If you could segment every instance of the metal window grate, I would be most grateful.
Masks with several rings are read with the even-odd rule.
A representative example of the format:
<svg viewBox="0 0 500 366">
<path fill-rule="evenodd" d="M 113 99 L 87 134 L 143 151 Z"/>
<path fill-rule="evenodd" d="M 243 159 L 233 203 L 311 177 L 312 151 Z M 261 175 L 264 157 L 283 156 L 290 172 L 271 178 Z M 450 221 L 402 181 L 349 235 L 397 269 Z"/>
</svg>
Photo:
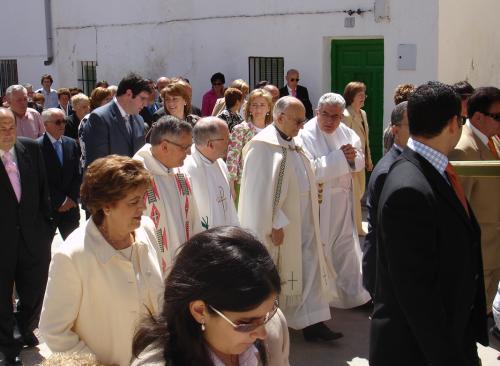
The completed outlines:
<svg viewBox="0 0 500 366">
<path fill-rule="evenodd" d="M 86 95 L 90 95 L 96 84 L 96 68 L 97 64 L 96 61 L 81 61 L 80 74 L 78 80 L 79 86 L 83 91 Z"/>
<path fill-rule="evenodd" d="M 7 88 L 11 85 L 18 84 L 18 79 L 17 60 L 13 59 L 6 60 L 0 60 L 0 96 L 4 96 Z"/>
<path fill-rule="evenodd" d="M 268 81 L 279 88 L 283 85 L 284 81 L 284 57 L 249 57 L 249 79 L 250 87 L 253 89 L 258 82 L 264 80 Z"/>
</svg>

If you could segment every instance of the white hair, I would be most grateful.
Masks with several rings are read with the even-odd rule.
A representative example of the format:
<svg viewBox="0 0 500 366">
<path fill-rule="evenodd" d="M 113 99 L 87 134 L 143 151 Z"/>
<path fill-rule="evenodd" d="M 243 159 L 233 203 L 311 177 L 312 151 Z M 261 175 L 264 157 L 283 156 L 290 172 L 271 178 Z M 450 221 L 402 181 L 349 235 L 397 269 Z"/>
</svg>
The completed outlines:
<svg viewBox="0 0 500 366">
<path fill-rule="evenodd" d="M 273 110 L 273 118 L 275 122 L 281 114 L 293 103 L 299 101 L 299 102 L 301 101 L 296 98 L 291 96 L 285 96 L 281 98 L 275 103 Z"/>
<path fill-rule="evenodd" d="M 326 105 L 337 105 L 341 107 L 343 109 L 345 109 L 346 103 L 344 98 L 339 94 L 330 92 L 325 94 L 321 96 L 318 102 L 318 109 L 323 106 Z"/>
<path fill-rule="evenodd" d="M 49 108 L 45 110 L 41 113 L 42 121 L 45 123 L 49 122 L 49 121 L 53 115 L 62 113 L 64 115 L 64 111 L 58 108 Z"/>
<path fill-rule="evenodd" d="M 18 84 L 12 85 L 7 88 L 5 93 L 8 99 L 9 98 L 11 97 L 13 93 L 20 92 L 22 91 L 27 93 L 27 91 L 25 87 L 21 85 Z"/>
</svg>

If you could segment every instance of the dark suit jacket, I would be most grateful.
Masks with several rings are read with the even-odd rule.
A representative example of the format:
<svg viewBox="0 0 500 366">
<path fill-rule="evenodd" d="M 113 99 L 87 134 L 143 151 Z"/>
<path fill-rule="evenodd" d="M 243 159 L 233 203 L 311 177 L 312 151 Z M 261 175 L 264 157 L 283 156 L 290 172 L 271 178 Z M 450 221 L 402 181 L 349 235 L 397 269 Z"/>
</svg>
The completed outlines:
<svg viewBox="0 0 500 366">
<path fill-rule="evenodd" d="M 157 121 L 156 120 L 154 116 L 154 112 L 151 111 L 153 110 L 152 106 L 145 106 L 140 112 L 140 114 L 146 124 L 147 124 L 148 128 L 150 128 L 153 122 Z M 156 109 L 155 107 L 154 110 L 155 112 L 162 107 L 161 106 L 161 105 L 155 102 Z"/>
<path fill-rule="evenodd" d="M 376 252 L 377 242 L 376 238 L 377 218 L 378 203 L 382 189 L 384 185 L 386 177 L 391 166 L 401 154 L 393 145 L 390 149 L 376 165 L 370 177 L 367 190 L 367 204 L 368 212 L 367 216 L 368 226 L 368 232 L 365 238 L 362 250 L 363 254 L 362 266 L 363 284 L 366 290 L 370 292 L 372 298 L 374 297 L 376 270 Z"/>
<path fill-rule="evenodd" d="M 74 113 L 71 105 L 69 105 L 68 108 L 68 115 L 66 116 L 69 116 L 73 114 Z M 61 110 L 65 111 L 65 109 L 59 104 L 57 108 L 61 109 Z"/>
<path fill-rule="evenodd" d="M 306 87 L 299 85 L 297 87 L 297 96 L 296 96 L 303 104 L 305 108 L 306 114 L 306 118 L 309 119 L 313 118 L 313 112 L 311 103 L 309 99 L 308 91 Z M 280 97 L 286 96 L 289 95 L 287 85 L 286 85 L 280 89 Z"/>
<path fill-rule="evenodd" d="M 115 101 L 109 103 L 94 110 L 90 115 L 88 121 L 84 124 L 82 136 L 85 143 L 86 161 L 86 166 L 90 165 L 92 162 L 98 158 L 114 154 L 132 157 L 145 143 L 144 121 L 140 115 L 133 115 L 131 124 L 132 132 L 132 137 L 128 132 L 123 118 Z"/>
<path fill-rule="evenodd" d="M 62 136 L 63 158 L 63 163 L 62 167 L 56 152 L 46 133 L 37 140 L 37 141 L 42 150 L 46 168 L 51 199 L 52 207 L 55 212 L 64 202 L 67 196 L 77 203 L 78 202 L 81 180 L 80 168 L 78 151 L 78 147 L 75 140 L 66 136 Z"/>
<path fill-rule="evenodd" d="M 74 113 L 70 115 L 66 118 L 67 125 L 66 123 L 64 135 L 76 140 L 78 140 L 78 129 L 80 122 L 77 117 L 75 113 Z"/>
<path fill-rule="evenodd" d="M 0 231 L 2 235 L 2 245 L 0 245 L 0 261 L 7 260 L 17 251 L 17 244 L 22 238 L 25 242 L 27 250 L 36 256 L 50 256 L 50 245 L 52 238 L 52 225 L 50 199 L 43 156 L 36 141 L 28 138 L 18 137 L 15 146 L 15 151 L 21 184 L 21 200 L 18 202 L 4 166 L 0 161 L 0 200 L 2 207 L 0 211 Z"/>
<path fill-rule="evenodd" d="M 370 366 L 413 365 L 455 366 L 464 365 L 477 365 L 476 341 L 488 346 L 488 341 L 479 227 L 471 209 L 469 217 L 449 184 L 427 160 L 407 147 L 398 161 L 393 164 L 386 179 L 379 201 L 377 239 L 377 273 L 374 311 L 372 318 L 370 345 Z"/>
</svg>

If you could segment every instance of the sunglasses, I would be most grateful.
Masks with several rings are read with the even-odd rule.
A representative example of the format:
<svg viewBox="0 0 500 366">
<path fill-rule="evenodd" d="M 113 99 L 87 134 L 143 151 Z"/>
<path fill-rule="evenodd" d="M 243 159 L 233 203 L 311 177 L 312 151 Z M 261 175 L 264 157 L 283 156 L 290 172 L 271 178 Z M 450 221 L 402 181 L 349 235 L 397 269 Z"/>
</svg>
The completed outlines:
<svg viewBox="0 0 500 366">
<path fill-rule="evenodd" d="M 492 118 L 498 122 L 500 122 L 500 113 L 495 113 L 481 112 L 483 114 L 487 116 Z"/>
<path fill-rule="evenodd" d="M 216 309 L 212 305 L 208 305 L 216 314 L 220 316 L 232 326 L 235 331 L 244 333 L 253 331 L 259 327 L 269 322 L 276 313 L 278 309 L 279 305 L 277 298 L 274 303 L 273 309 L 265 315 L 263 319 L 258 320 L 248 323 L 236 324 L 228 318 L 220 311 Z"/>
<path fill-rule="evenodd" d="M 296 82 L 294 81 L 298 82 L 301 80 L 298 78 L 291 78 L 290 81 L 292 82 Z"/>
<path fill-rule="evenodd" d="M 65 125 L 67 124 L 67 121 L 64 119 L 59 119 L 51 122 L 58 126 Z"/>
</svg>

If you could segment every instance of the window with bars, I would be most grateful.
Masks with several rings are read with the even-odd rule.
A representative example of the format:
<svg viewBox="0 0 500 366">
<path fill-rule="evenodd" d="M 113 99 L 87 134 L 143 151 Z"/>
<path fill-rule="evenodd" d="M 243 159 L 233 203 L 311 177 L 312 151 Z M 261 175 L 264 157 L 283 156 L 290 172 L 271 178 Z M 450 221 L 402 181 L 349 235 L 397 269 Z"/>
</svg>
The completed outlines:
<svg viewBox="0 0 500 366">
<path fill-rule="evenodd" d="M 282 86 L 284 82 L 284 57 L 249 57 L 249 83 L 251 88 L 253 89 L 257 83 L 263 80 L 266 80 L 270 83 L 278 87 L 278 88 Z"/>
<path fill-rule="evenodd" d="M 87 95 L 91 95 L 90 94 L 95 87 L 96 83 L 96 71 L 97 61 L 81 61 L 80 66 L 79 79 L 78 77 L 79 86 L 83 91 Z"/>
<path fill-rule="evenodd" d="M 0 61 L 0 96 L 4 96 L 7 88 L 11 85 L 18 84 L 18 79 L 17 60 L 13 59 L 4 59 Z"/>
</svg>

